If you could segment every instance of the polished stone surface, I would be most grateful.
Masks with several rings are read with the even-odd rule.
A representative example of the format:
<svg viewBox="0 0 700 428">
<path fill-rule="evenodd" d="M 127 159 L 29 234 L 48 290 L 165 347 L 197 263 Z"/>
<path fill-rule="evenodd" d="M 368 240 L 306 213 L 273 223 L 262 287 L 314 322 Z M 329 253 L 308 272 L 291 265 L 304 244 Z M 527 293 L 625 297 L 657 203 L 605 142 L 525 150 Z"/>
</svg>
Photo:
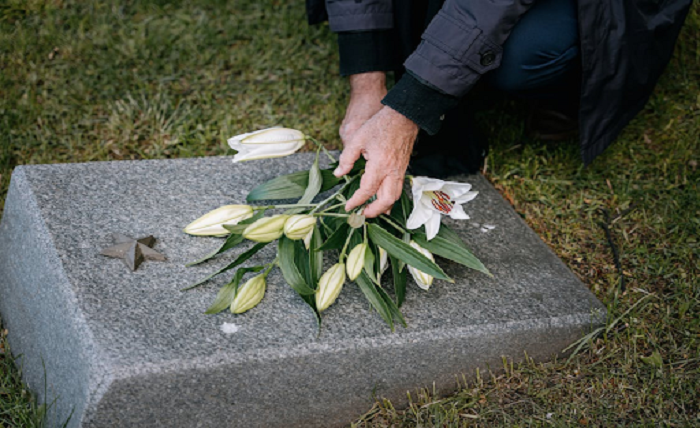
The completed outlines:
<svg viewBox="0 0 700 428">
<path fill-rule="evenodd" d="M 436 282 L 427 293 L 410 281 L 403 311 L 409 326 L 392 334 L 353 283 L 346 284 L 336 304 L 324 312 L 323 327 L 319 338 L 313 314 L 275 271 L 270 275 L 266 297 L 257 308 L 239 317 L 226 311 L 214 316 L 203 313 L 230 275 L 225 275 L 189 292 L 178 291 L 218 268 L 246 246 L 200 266 L 187 268 L 183 265 L 211 251 L 220 240 L 188 236 L 180 231 L 192 220 L 221 205 L 244 202 L 248 190 L 271 177 L 309 167 L 312 157 L 305 154 L 233 165 L 228 157 L 192 159 L 25 166 L 15 168 L 0 229 L 0 309 L 14 355 L 21 354 L 27 382 L 42 398 L 45 379 L 50 400 L 59 396 L 49 421 L 55 426 L 74 410 L 70 427 L 189 427 L 254 426 L 314 427 L 343 426 L 371 407 L 374 395 L 404 403 L 407 390 L 434 385 L 444 393 L 455 388 L 455 374 L 471 375 L 476 367 L 499 367 L 502 355 L 519 361 L 526 354 L 539 360 L 550 358 L 604 319 L 604 308 L 482 176 L 457 177 L 472 183 L 481 195 L 463 207 L 472 219 L 459 222 L 449 221 L 494 275 L 494 279 L 443 260 L 439 262 L 456 283 Z M 100 255 L 101 250 L 113 244 L 113 233 L 136 237 L 151 235 L 159 238 L 153 249 L 164 255 L 168 261 L 144 264 L 134 273 L 124 267 L 121 260 Z M 250 262 L 272 260 L 275 251 L 270 245 Z"/>
</svg>

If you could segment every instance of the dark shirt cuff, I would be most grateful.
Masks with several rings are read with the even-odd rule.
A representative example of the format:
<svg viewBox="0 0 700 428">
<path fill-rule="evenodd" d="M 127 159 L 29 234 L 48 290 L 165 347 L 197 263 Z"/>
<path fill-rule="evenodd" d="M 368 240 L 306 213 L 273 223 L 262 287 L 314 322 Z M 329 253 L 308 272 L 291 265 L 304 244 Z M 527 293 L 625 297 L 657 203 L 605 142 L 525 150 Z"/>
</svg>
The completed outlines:
<svg viewBox="0 0 700 428">
<path fill-rule="evenodd" d="M 459 98 L 444 93 L 430 86 L 407 72 L 388 93 L 382 101 L 384 105 L 388 106 L 402 114 L 415 123 L 430 135 L 434 135 L 440 130 L 445 113 L 459 104 Z"/>
<path fill-rule="evenodd" d="M 393 33 L 390 29 L 381 31 L 345 32 L 338 34 L 338 42 L 340 58 L 340 75 L 345 76 L 375 71 L 390 71 L 401 67 L 401 63 L 396 54 L 396 49 L 392 48 L 393 42 Z"/>
</svg>

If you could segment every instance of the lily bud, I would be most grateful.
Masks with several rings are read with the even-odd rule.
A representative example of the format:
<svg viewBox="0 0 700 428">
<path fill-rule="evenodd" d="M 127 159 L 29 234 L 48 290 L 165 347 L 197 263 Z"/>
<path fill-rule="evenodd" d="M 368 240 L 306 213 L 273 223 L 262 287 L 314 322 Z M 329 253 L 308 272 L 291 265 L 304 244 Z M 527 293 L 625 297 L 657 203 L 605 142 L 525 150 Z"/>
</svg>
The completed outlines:
<svg viewBox="0 0 700 428">
<path fill-rule="evenodd" d="M 188 234 L 200 236 L 224 236 L 229 234 L 230 232 L 222 226 L 227 225 L 235 225 L 244 220 L 252 217 L 253 213 L 252 207 L 247 205 L 227 205 L 213 210 L 189 224 L 183 231 Z"/>
<path fill-rule="evenodd" d="M 297 240 L 304 239 L 311 233 L 312 233 L 317 221 L 316 217 L 309 215 L 291 215 L 284 224 L 284 233 L 286 237 L 292 240 Z"/>
<path fill-rule="evenodd" d="M 354 247 L 348 256 L 347 261 L 347 274 L 349 279 L 353 281 L 359 276 L 364 266 L 366 251 L 368 247 L 366 243 L 360 243 Z"/>
<path fill-rule="evenodd" d="M 248 280 L 243 286 L 239 288 L 230 308 L 232 313 L 239 314 L 248 311 L 257 305 L 262 299 L 266 290 L 266 280 L 264 274 L 260 274 Z"/>
<path fill-rule="evenodd" d="M 238 135 L 229 139 L 228 143 L 230 147 L 238 151 L 233 160 L 234 163 L 243 161 L 259 159 L 280 157 L 289 155 L 300 149 L 305 144 L 305 135 L 300 131 L 294 129 L 278 127 L 275 127 L 244 134 Z"/>
<path fill-rule="evenodd" d="M 267 217 L 257 220 L 246 228 L 243 233 L 243 237 L 250 240 L 258 242 L 271 242 L 281 237 L 283 233 L 285 223 L 289 217 L 289 215 L 274 215 L 276 216 Z"/>
<path fill-rule="evenodd" d="M 428 290 L 433 281 L 433 277 L 407 264 L 407 266 L 413 278 L 421 289 Z M 425 249 L 415 242 L 411 240 L 410 246 L 417 250 L 426 257 L 432 261 L 434 261 L 434 258 L 431 252 Z"/>
<path fill-rule="evenodd" d="M 319 281 L 319 285 L 315 295 L 315 300 L 317 309 L 319 312 L 323 311 L 333 304 L 339 295 L 345 281 L 345 265 L 342 263 L 338 263 L 333 266 L 322 275 Z"/>
<path fill-rule="evenodd" d="M 379 250 L 380 264 L 379 277 L 381 277 L 388 267 L 388 255 L 386 251 L 382 248 L 378 246 Z"/>
</svg>

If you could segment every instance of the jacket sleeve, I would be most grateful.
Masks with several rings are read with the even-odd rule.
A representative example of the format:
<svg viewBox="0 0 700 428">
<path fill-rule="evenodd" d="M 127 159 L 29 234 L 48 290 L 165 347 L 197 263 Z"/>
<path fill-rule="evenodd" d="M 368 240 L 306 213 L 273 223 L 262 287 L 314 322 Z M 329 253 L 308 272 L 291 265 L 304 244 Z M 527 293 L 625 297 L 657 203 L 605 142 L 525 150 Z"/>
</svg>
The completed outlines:
<svg viewBox="0 0 700 428">
<path fill-rule="evenodd" d="M 358 31 L 384 30 L 393 28 L 393 15 L 392 0 L 326 0 L 326 8 L 328 15 L 330 28 L 333 32 Z"/>
<path fill-rule="evenodd" d="M 444 93 L 456 97 L 463 97 L 483 74 L 500 66 L 502 54 L 502 47 L 516 23 L 532 4 L 535 0 L 447 0 L 423 34 L 421 43 L 414 53 L 405 61 L 405 68 L 417 78 Z"/>
</svg>

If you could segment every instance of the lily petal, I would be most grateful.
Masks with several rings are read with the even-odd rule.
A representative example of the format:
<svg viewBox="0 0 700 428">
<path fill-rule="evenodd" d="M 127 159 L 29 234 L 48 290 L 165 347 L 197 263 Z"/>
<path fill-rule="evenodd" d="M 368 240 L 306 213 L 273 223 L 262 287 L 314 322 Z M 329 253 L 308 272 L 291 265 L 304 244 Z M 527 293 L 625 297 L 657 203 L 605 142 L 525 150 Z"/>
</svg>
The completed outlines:
<svg viewBox="0 0 700 428">
<path fill-rule="evenodd" d="M 420 227 L 428 221 L 432 217 L 433 213 L 429 210 L 422 207 L 420 203 L 416 203 L 412 212 L 407 221 L 406 227 L 409 229 L 416 229 Z"/>
<path fill-rule="evenodd" d="M 449 215 L 451 219 L 462 220 L 466 220 L 470 218 L 468 214 L 466 214 L 466 213 L 461 205 L 455 205 Z"/>
<path fill-rule="evenodd" d="M 462 204 L 468 202 L 472 200 L 477 196 L 479 192 L 477 191 L 471 191 L 464 194 L 457 198 L 455 198 L 455 203 L 458 204 Z"/>
<path fill-rule="evenodd" d="M 473 185 L 466 183 L 446 182 L 442 189 L 442 190 L 448 194 L 449 194 L 452 199 L 456 201 L 459 198 L 470 191 Z"/>
<path fill-rule="evenodd" d="M 238 153 L 233 157 L 233 162 L 238 162 L 259 159 L 281 157 L 289 155 L 294 153 L 304 145 L 304 141 L 299 142 L 275 144 L 247 145 L 242 145 Z"/>
<path fill-rule="evenodd" d="M 289 143 L 293 142 L 304 141 L 305 137 L 302 132 L 294 129 L 286 128 L 276 127 L 274 128 L 270 128 L 253 133 L 241 140 L 242 144 L 266 144 Z"/>
<path fill-rule="evenodd" d="M 421 188 L 422 192 L 438 190 L 442 188 L 446 184 L 443 180 L 426 177 L 414 177 L 414 183 L 418 184 Z"/>
<path fill-rule="evenodd" d="M 437 234 L 439 230 L 441 222 L 441 218 L 440 214 L 436 212 L 436 213 L 432 215 L 430 219 L 425 224 L 427 239 L 432 240 Z"/>
</svg>

